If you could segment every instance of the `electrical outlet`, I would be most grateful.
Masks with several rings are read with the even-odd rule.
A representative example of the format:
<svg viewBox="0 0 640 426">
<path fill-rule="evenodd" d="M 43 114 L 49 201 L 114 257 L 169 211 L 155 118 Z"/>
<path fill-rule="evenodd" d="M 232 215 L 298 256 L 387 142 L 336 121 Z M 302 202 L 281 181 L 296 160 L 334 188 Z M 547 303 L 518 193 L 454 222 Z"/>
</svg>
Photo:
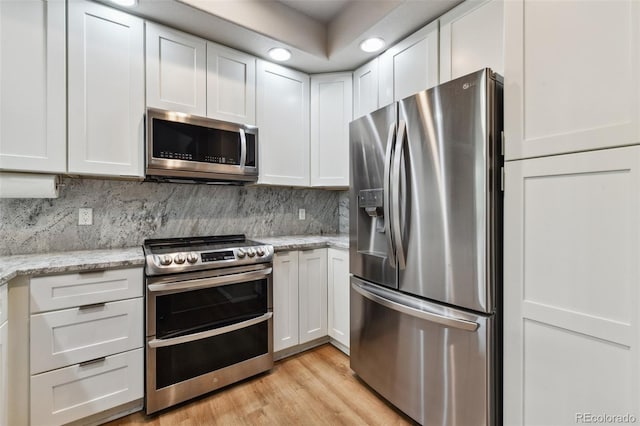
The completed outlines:
<svg viewBox="0 0 640 426">
<path fill-rule="evenodd" d="M 306 212 L 305 209 L 301 208 L 298 211 L 299 220 L 305 220 L 306 216 Z"/>
<path fill-rule="evenodd" d="M 78 225 L 92 225 L 93 223 L 93 209 L 91 208 L 79 208 L 78 223 Z"/>
</svg>

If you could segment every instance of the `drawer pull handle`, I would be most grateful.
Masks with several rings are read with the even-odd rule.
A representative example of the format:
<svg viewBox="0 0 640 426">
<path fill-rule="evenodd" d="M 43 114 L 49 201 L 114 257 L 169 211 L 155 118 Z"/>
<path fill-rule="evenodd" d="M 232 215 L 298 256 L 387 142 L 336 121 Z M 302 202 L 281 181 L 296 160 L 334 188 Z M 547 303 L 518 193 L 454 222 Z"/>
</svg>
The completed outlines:
<svg viewBox="0 0 640 426">
<path fill-rule="evenodd" d="M 106 269 L 91 269 L 87 270 L 83 270 L 78 272 L 81 276 L 82 275 L 96 274 L 96 275 L 105 273 L 106 271 Z"/>
<path fill-rule="evenodd" d="M 79 367 L 84 367 L 98 363 L 103 362 L 107 359 L 104 356 L 102 357 L 91 360 L 79 363 Z"/>
<path fill-rule="evenodd" d="M 79 307 L 78 309 L 81 310 L 87 310 L 97 308 L 104 308 L 105 306 L 105 302 L 101 302 L 103 303 L 99 303 L 84 305 Z"/>
</svg>

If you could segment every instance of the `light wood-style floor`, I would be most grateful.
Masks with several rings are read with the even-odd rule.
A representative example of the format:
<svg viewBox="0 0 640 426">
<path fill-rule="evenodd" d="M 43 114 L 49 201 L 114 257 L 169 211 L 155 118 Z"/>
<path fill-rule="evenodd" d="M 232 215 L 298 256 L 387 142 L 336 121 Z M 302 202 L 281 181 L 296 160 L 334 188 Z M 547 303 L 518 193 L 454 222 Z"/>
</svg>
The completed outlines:
<svg viewBox="0 0 640 426">
<path fill-rule="evenodd" d="M 277 362 L 270 372 L 228 387 L 186 404 L 178 406 L 154 416 L 146 417 L 140 412 L 111 422 L 107 426 L 136 425 L 173 426 L 210 425 L 385 425 L 410 425 L 413 421 L 387 404 L 356 378 L 350 369 L 348 357 L 328 343 L 319 347 Z"/>
</svg>

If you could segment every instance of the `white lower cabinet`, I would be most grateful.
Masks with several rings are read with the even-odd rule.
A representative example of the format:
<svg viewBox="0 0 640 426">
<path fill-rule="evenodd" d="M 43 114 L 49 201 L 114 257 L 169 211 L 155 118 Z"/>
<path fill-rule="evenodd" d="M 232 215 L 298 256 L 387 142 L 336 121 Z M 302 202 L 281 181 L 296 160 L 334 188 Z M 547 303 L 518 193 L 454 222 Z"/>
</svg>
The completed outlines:
<svg viewBox="0 0 640 426">
<path fill-rule="evenodd" d="M 327 335 L 327 278 L 326 271 L 327 249 L 314 249 L 316 250 L 280 252 L 274 256 L 274 272 L 273 276 L 274 296 L 273 300 L 274 318 L 274 348 L 275 352 L 308 342 Z"/>
<path fill-rule="evenodd" d="M 94 414 L 131 401 L 143 397 L 143 348 L 134 350 L 36 375 L 31 377 L 31 425 L 40 425 L 63 424 L 84 418 Z"/>
<path fill-rule="evenodd" d="M 8 354 L 8 322 L 4 321 L 0 327 L 0 424 L 4 425 L 8 425 L 8 382 L 7 378 L 8 372 L 8 364 L 7 360 Z M 6 285 L 2 286 L 6 288 Z"/>
<path fill-rule="evenodd" d="M 327 277 L 328 299 L 328 335 L 344 347 L 337 346 L 343 350 L 349 348 L 350 331 L 349 290 L 349 254 L 348 250 L 344 250 L 329 248 L 327 252 Z"/>
<path fill-rule="evenodd" d="M 640 418 L 640 259 L 640 147 L 636 146 L 506 162 L 504 242 L 504 425 L 571 425 L 586 422 L 587 415 L 632 416 Z"/>
<path fill-rule="evenodd" d="M 31 278 L 29 283 L 31 312 L 29 324 L 30 336 L 30 416 L 32 425 L 58 425 L 79 420 L 83 421 L 104 411 L 113 409 L 117 411 L 119 406 L 141 400 L 144 392 L 143 385 L 144 372 L 143 347 L 144 336 L 143 281 L 143 270 L 139 267 L 74 274 L 65 274 Z M 115 291 L 106 291 L 109 282 Z"/>
</svg>

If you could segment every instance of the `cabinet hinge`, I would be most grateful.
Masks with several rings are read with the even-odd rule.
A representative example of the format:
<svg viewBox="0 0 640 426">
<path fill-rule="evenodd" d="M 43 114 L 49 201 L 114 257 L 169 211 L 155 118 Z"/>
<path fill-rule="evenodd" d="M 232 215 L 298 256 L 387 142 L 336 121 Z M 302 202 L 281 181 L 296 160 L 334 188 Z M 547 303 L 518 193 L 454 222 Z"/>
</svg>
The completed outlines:
<svg viewBox="0 0 640 426">
<path fill-rule="evenodd" d="M 503 191 L 504 193 L 505 185 L 505 171 L 504 167 L 501 167 L 501 171 L 500 186 L 501 191 Z"/>
<path fill-rule="evenodd" d="M 504 131 L 501 131 L 501 155 L 505 156 L 505 140 Z"/>
</svg>

